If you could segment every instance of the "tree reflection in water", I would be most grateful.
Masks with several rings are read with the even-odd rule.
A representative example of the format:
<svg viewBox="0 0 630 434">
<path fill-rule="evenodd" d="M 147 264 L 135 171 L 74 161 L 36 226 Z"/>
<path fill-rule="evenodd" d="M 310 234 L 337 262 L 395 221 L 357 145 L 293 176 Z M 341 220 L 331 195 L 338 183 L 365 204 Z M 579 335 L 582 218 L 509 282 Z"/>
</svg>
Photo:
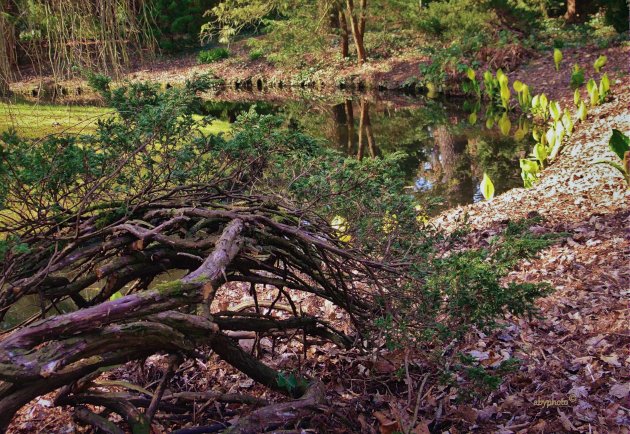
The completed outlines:
<svg viewBox="0 0 630 434">
<path fill-rule="evenodd" d="M 485 122 L 469 123 L 469 114 L 462 109 L 463 101 L 443 101 L 414 97 L 361 95 L 341 98 L 332 101 L 311 96 L 306 98 L 268 101 L 255 101 L 262 94 L 250 93 L 251 102 L 227 102 L 215 101 L 208 103 L 209 112 L 214 115 L 232 121 L 236 113 L 253 107 L 260 113 L 277 113 L 283 115 L 290 126 L 301 129 L 307 134 L 325 140 L 341 152 L 355 158 L 374 158 L 400 151 L 408 155 L 402 162 L 405 180 L 421 202 L 434 204 L 434 214 L 447 208 L 480 200 L 479 184 L 485 171 L 493 180 L 498 194 L 509 189 L 522 186 L 518 161 L 531 138 L 529 133 L 523 134 L 522 125 L 518 123 L 519 135 L 514 121 L 511 134 L 518 138 L 502 134 L 496 122 L 491 122 L 492 128 L 486 128 Z"/>
</svg>

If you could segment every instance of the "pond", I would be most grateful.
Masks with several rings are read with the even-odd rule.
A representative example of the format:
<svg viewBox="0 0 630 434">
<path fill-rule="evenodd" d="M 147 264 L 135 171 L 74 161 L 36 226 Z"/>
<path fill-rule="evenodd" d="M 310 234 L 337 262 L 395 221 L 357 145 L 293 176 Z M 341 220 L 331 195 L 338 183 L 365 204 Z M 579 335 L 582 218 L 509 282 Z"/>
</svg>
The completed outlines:
<svg viewBox="0 0 630 434">
<path fill-rule="evenodd" d="M 485 172 L 493 181 L 497 194 L 524 185 L 520 176 L 519 159 L 524 157 L 534 144 L 526 120 L 503 117 L 501 112 L 481 114 L 478 104 L 462 100 L 439 100 L 401 94 L 345 95 L 325 98 L 307 94 L 300 97 L 292 94 L 285 99 L 254 92 L 241 92 L 219 93 L 205 104 L 205 112 L 227 122 L 234 122 L 238 114 L 251 108 L 260 113 L 274 113 L 283 115 L 289 125 L 301 129 L 311 136 L 322 139 L 331 146 L 350 156 L 361 159 L 385 155 L 400 151 L 407 155 L 404 164 L 405 180 L 408 184 L 408 190 L 416 195 L 434 215 L 446 209 L 483 200 L 479 186 Z"/>
<path fill-rule="evenodd" d="M 262 114 L 278 114 L 284 117 L 288 126 L 301 129 L 311 136 L 319 138 L 346 155 L 361 159 L 385 155 L 400 151 L 406 154 L 403 164 L 407 192 L 416 195 L 419 202 L 433 215 L 452 207 L 483 200 L 479 187 L 484 172 L 493 180 L 497 194 L 522 185 L 520 174 L 519 161 L 533 145 L 526 123 L 522 120 L 512 119 L 493 113 L 481 113 L 475 104 L 461 100 L 451 101 L 396 94 L 318 96 L 311 94 L 293 94 L 281 95 L 245 92 L 219 92 L 204 103 L 203 114 L 218 118 L 210 127 L 213 132 L 229 132 L 230 126 L 242 112 L 252 109 Z M 13 126 L 30 137 L 38 137 L 60 131 L 75 133 L 90 131 L 96 119 L 111 112 L 104 108 L 63 106 L 27 106 L 23 104 L 0 107 L 0 131 Z M 39 312 L 41 307 L 37 296 L 24 298 L 9 310 L 0 328 L 6 329 Z M 51 309 L 65 312 L 74 309 L 74 303 L 66 299 Z"/>
</svg>

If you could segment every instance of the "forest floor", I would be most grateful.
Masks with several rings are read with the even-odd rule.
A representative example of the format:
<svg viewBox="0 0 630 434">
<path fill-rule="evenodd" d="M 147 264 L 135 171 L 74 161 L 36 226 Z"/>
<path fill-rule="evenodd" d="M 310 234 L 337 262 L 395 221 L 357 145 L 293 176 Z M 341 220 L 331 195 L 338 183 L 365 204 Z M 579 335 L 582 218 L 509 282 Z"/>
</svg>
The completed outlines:
<svg viewBox="0 0 630 434">
<path fill-rule="evenodd" d="M 259 343 L 266 362 L 270 362 L 275 351 L 274 367 L 296 366 L 303 372 L 322 380 L 327 386 L 328 405 L 310 422 L 331 432 L 391 433 L 404 430 L 410 433 L 449 432 L 550 433 L 555 432 L 630 433 L 630 193 L 612 167 L 594 164 L 597 160 L 614 158 L 607 145 L 613 127 L 630 133 L 630 83 L 627 72 L 628 48 L 616 47 L 608 54 L 614 93 L 608 102 L 589 111 L 589 121 L 578 124 L 559 158 L 543 172 L 540 181 L 530 189 L 513 189 L 489 201 L 454 209 L 435 218 L 432 223 L 448 232 L 465 227 L 468 233 L 461 238 L 459 248 L 486 247 L 492 237 L 505 229 L 507 222 L 535 216 L 541 220 L 528 229 L 535 234 L 552 233 L 561 234 L 561 241 L 541 251 L 536 259 L 521 262 L 507 280 L 550 283 L 555 291 L 536 302 L 541 314 L 536 318 L 507 318 L 502 328 L 491 334 L 472 332 L 462 348 L 486 367 L 511 358 L 520 359 L 517 371 L 505 375 L 499 388 L 468 403 L 457 400 L 458 388 L 442 384 L 411 351 L 380 351 L 369 354 L 315 345 L 302 356 L 300 343 L 272 349 L 268 340 Z M 176 374 L 172 388 L 203 388 L 261 396 L 272 401 L 279 398 L 219 361 L 194 361 Z M 52 407 L 52 396 L 44 396 L 21 409 L 9 432 L 16 433 L 47 432 L 86 432 L 75 424 L 68 409 Z M 554 74 L 551 58 L 539 57 L 512 75 L 569 105 L 573 94 L 568 85 L 567 74 Z M 143 367 L 115 371 L 102 381 L 123 379 L 150 382 L 160 378 L 164 360 L 155 356 Z M 317 311 L 332 320 L 344 321 L 330 306 L 312 304 L 307 297 L 303 302 L 304 311 Z M 239 288 L 227 288 L 222 303 L 228 305 L 243 302 Z M 168 432 L 169 425 L 158 418 L 155 432 Z M 232 418 L 238 405 L 223 408 L 225 419 Z M 565 52 L 564 69 L 569 70 L 573 63 L 571 52 Z M 193 419 L 181 424 L 206 423 L 210 421 Z M 589 53 L 591 62 L 599 55 L 598 51 Z M 252 345 L 253 341 L 243 339 L 242 345 Z"/>
</svg>

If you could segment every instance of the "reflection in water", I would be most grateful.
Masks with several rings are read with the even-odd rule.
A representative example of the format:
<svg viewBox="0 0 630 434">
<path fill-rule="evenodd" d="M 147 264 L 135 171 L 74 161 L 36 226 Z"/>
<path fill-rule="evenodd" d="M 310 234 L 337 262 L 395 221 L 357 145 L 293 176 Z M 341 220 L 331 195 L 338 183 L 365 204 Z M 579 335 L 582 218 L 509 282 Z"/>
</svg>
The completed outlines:
<svg viewBox="0 0 630 434">
<path fill-rule="evenodd" d="M 277 113 L 284 115 L 289 125 L 300 128 L 313 137 L 322 138 L 345 154 L 359 159 L 385 155 L 402 150 L 407 156 L 403 163 L 406 180 L 425 204 L 432 204 L 435 213 L 453 206 L 467 204 L 481 200 L 479 185 L 485 171 L 493 181 L 498 194 L 515 187 L 522 186 L 518 161 L 532 140 L 526 124 L 522 119 L 517 122 L 502 113 L 486 113 L 482 120 L 479 104 L 465 101 L 444 101 L 416 98 L 377 99 L 364 96 L 340 98 L 332 102 L 319 100 L 313 97 L 297 100 L 255 101 L 262 96 L 252 92 L 250 102 L 228 102 L 219 100 L 206 102 L 205 112 L 233 123 L 239 113 L 254 107 L 260 114 Z"/>
<path fill-rule="evenodd" d="M 464 101 L 442 101 L 418 98 L 377 99 L 364 96 L 338 99 L 333 102 L 314 98 L 278 101 L 256 101 L 258 94 L 250 94 L 251 102 L 227 102 L 218 100 L 206 102 L 206 113 L 233 122 L 238 113 L 254 108 L 260 114 L 279 113 L 285 117 L 290 126 L 300 128 L 311 136 L 324 139 L 345 154 L 359 159 L 387 155 L 401 150 L 408 157 L 402 162 L 406 180 L 422 202 L 433 205 L 433 213 L 458 205 L 466 204 L 481 200 L 479 185 L 485 171 L 493 181 L 498 194 L 515 187 L 522 186 L 518 159 L 523 157 L 531 138 L 525 122 L 512 120 L 500 113 L 494 113 L 478 114 L 479 104 L 471 104 Z"/>
<path fill-rule="evenodd" d="M 461 109 L 462 104 L 449 104 L 445 102 L 415 99 L 408 105 L 364 98 L 354 98 L 331 104 L 308 101 L 290 101 L 278 106 L 277 111 L 296 122 L 309 135 L 322 138 L 346 154 L 360 159 L 390 154 L 400 150 L 408 155 L 403 164 L 406 180 L 416 193 L 420 201 L 432 205 L 433 214 L 453 206 L 475 202 L 481 199 L 479 185 L 485 171 L 493 179 L 498 193 L 522 185 L 518 160 L 528 146 L 529 134 L 524 134 L 524 126 L 522 122 L 512 129 L 516 138 L 511 136 L 506 122 L 499 123 L 493 118 L 487 129 L 485 122 L 479 122 Z"/>
</svg>

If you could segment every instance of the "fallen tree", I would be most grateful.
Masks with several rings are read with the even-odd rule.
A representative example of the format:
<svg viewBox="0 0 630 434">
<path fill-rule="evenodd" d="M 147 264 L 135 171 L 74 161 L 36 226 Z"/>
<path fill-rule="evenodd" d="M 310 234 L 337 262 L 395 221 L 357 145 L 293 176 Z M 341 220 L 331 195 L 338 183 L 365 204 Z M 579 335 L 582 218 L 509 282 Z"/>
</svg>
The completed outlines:
<svg viewBox="0 0 630 434">
<path fill-rule="evenodd" d="M 200 131 L 189 110 L 197 101 L 198 83 L 165 96 L 148 87 L 111 91 L 104 80 L 101 88 L 109 101 L 125 107 L 117 113 L 126 122 L 124 131 L 119 120 L 103 121 L 96 137 L 56 138 L 36 146 L 5 134 L 0 173 L 5 181 L 2 199 L 4 206 L 0 230 L 4 234 L 0 308 L 2 319 L 26 297 L 38 299 L 42 311 L 0 335 L 0 430 L 6 429 L 16 411 L 36 397 L 60 389 L 55 404 L 75 406 L 75 418 L 107 432 L 122 432 L 106 416 L 107 412 L 118 413 L 134 432 L 148 432 L 155 412 L 170 405 L 163 400 L 169 377 L 185 359 L 205 357 L 207 349 L 257 382 L 298 401 L 264 407 L 230 428 L 234 432 L 256 432 L 283 426 L 323 402 L 323 388 L 316 380 L 284 381 L 284 374 L 270 367 L 239 346 L 237 336 L 245 334 L 290 339 L 289 332 L 306 341 L 307 335 L 348 347 L 354 340 L 322 319 L 304 314 L 296 305 L 295 295 L 309 293 L 346 311 L 358 335 L 377 307 L 372 297 L 378 285 L 397 285 L 401 273 L 349 245 L 337 229 L 319 214 L 272 195 L 259 184 L 279 188 L 267 174 L 273 162 L 266 153 L 232 156 L 215 137 L 189 136 Z M 171 364 L 152 396 L 106 393 L 93 385 L 95 375 L 111 366 L 146 358 L 154 354 L 171 354 Z M 238 286 L 252 301 L 249 311 L 220 309 L 216 297 L 225 284 Z M 275 288 L 277 296 L 271 303 L 259 301 L 258 293 L 264 288 Z M 75 311 L 50 315 L 64 299 L 73 301 Z M 104 406 L 106 414 L 95 414 L 88 405 Z M 296 139 L 292 136 L 280 138 L 282 143 Z M 247 144 L 258 140 L 249 135 Z"/>
</svg>

